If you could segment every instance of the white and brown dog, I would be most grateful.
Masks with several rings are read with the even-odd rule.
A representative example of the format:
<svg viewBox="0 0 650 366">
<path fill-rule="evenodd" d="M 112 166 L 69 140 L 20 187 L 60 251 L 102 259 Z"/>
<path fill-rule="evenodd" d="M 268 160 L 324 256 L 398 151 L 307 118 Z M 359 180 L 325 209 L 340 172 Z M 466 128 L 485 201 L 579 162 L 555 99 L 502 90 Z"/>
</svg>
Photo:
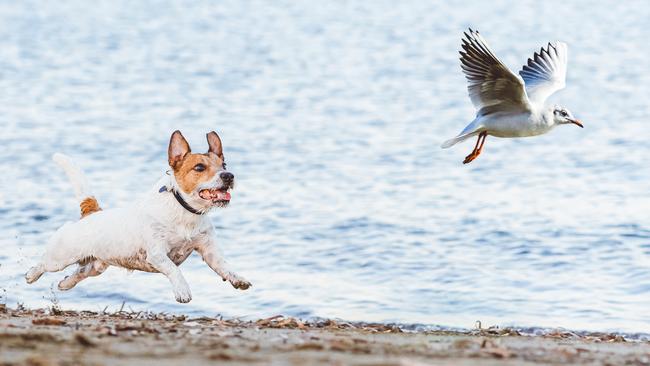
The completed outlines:
<svg viewBox="0 0 650 366">
<path fill-rule="evenodd" d="M 58 288 L 67 291 L 86 278 L 99 275 L 112 265 L 128 269 L 162 273 L 170 280 L 176 300 L 183 303 L 191 301 L 190 289 L 178 266 L 196 249 L 203 259 L 224 281 L 229 281 L 236 289 L 248 289 L 252 284 L 230 270 L 216 243 L 215 230 L 210 220 L 205 214 L 215 206 L 224 207 L 229 203 L 234 182 L 234 175 L 226 170 L 221 141 L 216 132 L 207 133 L 209 149 L 204 155 L 191 153 L 190 146 L 178 130 L 171 135 L 168 151 L 168 160 L 173 174 L 164 175 L 154 187 L 139 200 L 124 208 L 102 210 L 94 197 L 89 194 L 86 182 L 81 170 L 74 165 L 69 158 L 61 154 L 55 154 L 53 158 L 65 171 L 74 187 L 76 196 L 80 203 L 81 217 L 79 221 L 66 223 L 52 235 L 40 263 L 29 270 L 25 277 L 28 283 L 36 282 L 43 273 L 60 271 L 72 264 L 78 263 L 78 269 L 59 283 Z"/>
</svg>

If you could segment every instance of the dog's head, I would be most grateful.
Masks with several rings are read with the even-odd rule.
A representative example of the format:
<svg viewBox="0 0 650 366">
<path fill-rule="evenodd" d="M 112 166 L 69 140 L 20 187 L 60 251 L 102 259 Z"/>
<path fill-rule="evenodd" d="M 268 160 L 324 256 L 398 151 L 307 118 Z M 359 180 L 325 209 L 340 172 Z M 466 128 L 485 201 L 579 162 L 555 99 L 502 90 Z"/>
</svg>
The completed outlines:
<svg viewBox="0 0 650 366">
<path fill-rule="evenodd" d="M 192 153 L 189 145 L 179 130 L 171 135 L 168 151 L 168 160 L 174 176 L 178 189 L 186 201 L 193 207 L 201 211 L 206 211 L 215 206 L 222 207 L 226 206 L 230 201 L 231 196 L 229 191 L 234 187 L 234 175 L 226 170 L 226 164 L 224 159 L 221 140 L 214 130 L 206 135 L 209 147 L 208 152 L 201 154 Z"/>
</svg>

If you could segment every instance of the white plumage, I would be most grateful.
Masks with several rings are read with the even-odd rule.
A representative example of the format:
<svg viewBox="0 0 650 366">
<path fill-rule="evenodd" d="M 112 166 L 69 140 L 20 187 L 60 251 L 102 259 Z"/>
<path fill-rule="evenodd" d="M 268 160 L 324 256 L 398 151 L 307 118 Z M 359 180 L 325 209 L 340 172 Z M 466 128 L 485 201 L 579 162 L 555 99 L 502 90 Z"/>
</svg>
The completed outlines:
<svg viewBox="0 0 650 366">
<path fill-rule="evenodd" d="M 477 110 L 475 119 L 457 136 L 444 142 L 441 148 L 447 148 L 474 136 L 480 136 L 471 154 L 466 157 L 464 163 L 469 163 L 480 154 L 487 134 L 498 137 L 523 137 L 539 135 L 547 132 L 557 125 L 572 123 L 582 127 L 581 122 L 575 119 L 567 109 L 558 106 L 548 107 L 544 104 L 550 95 L 565 87 L 568 53 L 567 45 L 562 42 L 550 43 L 532 56 L 517 75 L 508 69 L 494 54 L 483 37 L 477 31 L 469 30 L 462 42 L 461 67 L 468 81 L 468 91 L 470 99 Z"/>
</svg>

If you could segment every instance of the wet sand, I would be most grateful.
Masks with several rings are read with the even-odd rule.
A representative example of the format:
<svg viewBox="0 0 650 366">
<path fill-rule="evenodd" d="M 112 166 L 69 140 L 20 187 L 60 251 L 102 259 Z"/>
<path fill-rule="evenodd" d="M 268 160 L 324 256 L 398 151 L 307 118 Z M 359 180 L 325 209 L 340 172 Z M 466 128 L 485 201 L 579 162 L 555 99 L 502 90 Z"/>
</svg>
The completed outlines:
<svg viewBox="0 0 650 366">
<path fill-rule="evenodd" d="M 0 305 L 0 365 L 186 365 L 226 364 L 231 365 L 255 364 L 300 365 L 537 365 L 545 364 L 612 365 L 650 365 L 650 342 L 629 341 L 620 336 L 602 333 L 583 334 L 561 331 L 550 331 L 543 335 L 527 336 L 511 329 L 480 329 L 464 332 L 435 331 L 427 332 L 406 332 L 397 327 L 388 325 L 340 322 L 329 320 L 307 322 L 279 316 L 253 322 L 204 317 L 194 318 L 178 315 L 126 312 L 106 313 L 67 311 L 55 309 L 10 309 Z"/>
</svg>

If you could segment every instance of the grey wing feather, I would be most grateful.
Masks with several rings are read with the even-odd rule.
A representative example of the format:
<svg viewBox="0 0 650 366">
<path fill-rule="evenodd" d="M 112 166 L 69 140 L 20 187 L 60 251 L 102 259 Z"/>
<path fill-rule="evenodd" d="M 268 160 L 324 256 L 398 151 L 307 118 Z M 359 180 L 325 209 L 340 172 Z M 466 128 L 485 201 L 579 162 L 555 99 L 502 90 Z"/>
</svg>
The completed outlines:
<svg viewBox="0 0 650 366">
<path fill-rule="evenodd" d="M 464 33 L 466 37 L 462 40 L 461 67 L 469 83 L 468 88 L 469 95 L 474 105 L 478 110 L 478 115 L 484 115 L 500 111 L 508 111 L 517 112 L 531 109 L 522 79 L 508 69 L 492 52 L 479 32 L 469 29 L 469 33 Z"/>
<path fill-rule="evenodd" d="M 553 44 L 550 43 L 544 48 L 534 54 L 533 58 L 529 58 L 527 63 L 519 73 L 525 82 L 525 87 L 531 102 L 542 105 L 549 96 L 559 90 L 563 89 L 565 85 L 568 55 L 568 48 L 566 44 L 562 42 L 557 42 Z"/>
</svg>

